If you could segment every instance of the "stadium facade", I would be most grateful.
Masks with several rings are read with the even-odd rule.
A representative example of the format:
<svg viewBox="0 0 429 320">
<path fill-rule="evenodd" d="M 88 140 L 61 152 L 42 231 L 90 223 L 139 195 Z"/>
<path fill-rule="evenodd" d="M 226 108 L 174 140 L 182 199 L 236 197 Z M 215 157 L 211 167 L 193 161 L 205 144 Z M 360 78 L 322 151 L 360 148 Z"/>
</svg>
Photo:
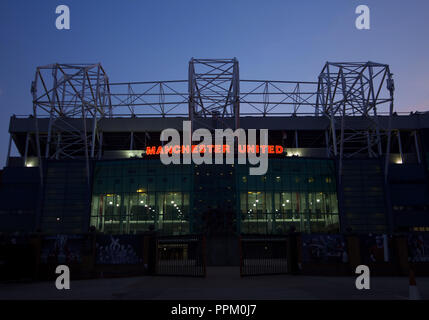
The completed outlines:
<svg viewBox="0 0 429 320">
<path fill-rule="evenodd" d="M 11 116 L 9 129 L 10 141 L 6 166 L 1 172 L 0 231 L 9 232 L 83 233 L 93 226 L 100 233 L 135 234 L 155 229 L 161 234 L 172 235 L 203 233 L 207 235 L 268 234 L 286 234 L 292 227 L 303 233 L 392 233 L 400 231 L 429 231 L 429 113 L 394 113 L 394 82 L 388 65 L 371 62 L 359 63 L 326 63 L 316 82 L 254 80 L 240 80 L 237 59 L 190 59 L 187 80 L 122 83 L 111 83 L 100 64 L 77 65 L 55 64 L 37 68 L 31 87 L 33 111 L 29 116 Z M 269 129 L 268 144 L 278 151 L 270 152 L 268 170 L 265 175 L 249 175 L 249 164 L 162 164 L 159 158 L 160 134 L 166 128 L 182 129 L 183 122 L 190 120 L 194 129 Z M 14 158 L 10 152 L 13 143 L 20 155 Z"/>
</svg>

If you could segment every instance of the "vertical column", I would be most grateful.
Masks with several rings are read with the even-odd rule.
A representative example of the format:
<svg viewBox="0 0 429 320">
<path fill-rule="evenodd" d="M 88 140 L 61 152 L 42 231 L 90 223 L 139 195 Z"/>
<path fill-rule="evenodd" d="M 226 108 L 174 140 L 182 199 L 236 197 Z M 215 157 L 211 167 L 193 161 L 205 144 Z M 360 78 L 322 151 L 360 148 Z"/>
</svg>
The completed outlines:
<svg viewBox="0 0 429 320">
<path fill-rule="evenodd" d="M 298 132 L 299 131 L 295 130 L 295 148 L 299 148 L 298 137 Z"/>
<path fill-rule="evenodd" d="M 43 185 L 43 173 L 42 162 L 40 146 L 40 139 L 38 123 L 37 114 L 37 107 L 35 103 L 33 103 L 33 112 L 35 124 L 36 132 L 36 140 L 37 154 L 39 162 L 39 168 L 40 180 L 40 184 Z M 35 99 L 35 94 L 34 92 L 33 99 Z"/>
<path fill-rule="evenodd" d="M 28 151 L 29 141 L 30 137 L 30 133 L 28 132 L 27 131 L 26 136 L 25 148 L 24 155 L 24 165 L 25 167 L 27 163 Z"/>
<path fill-rule="evenodd" d="M 96 115 L 97 111 L 95 108 L 93 118 L 92 130 L 92 134 L 91 151 L 91 158 L 94 158 L 95 152 L 95 143 L 96 139 L 97 125 L 97 120 Z"/>
<path fill-rule="evenodd" d="M 133 131 L 131 131 L 130 136 L 130 150 L 133 150 L 134 148 L 134 135 Z"/>
<path fill-rule="evenodd" d="M 50 102 L 50 115 L 48 127 L 48 134 L 46 147 L 45 152 L 45 156 L 48 160 L 50 153 L 50 147 L 52 132 L 52 128 L 54 120 L 55 106 L 56 99 L 57 95 L 57 77 L 58 65 L 56 65 L 53 74 L 54 79 L 53 88 L 51 97 Z"/>
<path fill-rule="evenodd" d="M 329 142 L 329 135 L 328 130 L 325 130 L 325 136 L 326 150 L 326 154 L 328 158 L 330 157 Z"/>
<path fill-rule="evenodd" d="M 340 148 L 339 167 L 339 174 L 338 176 L 339 184 L 342 185 L 342 175 L 343 163 L 344 143 L 344 133 L 345 121 L 345 117 L 346 107 L 344 103 L 341 119 L 341 124 L 340 143 Z"/>
<path fill-rule="evenodd" d="M 85 84 L 86 80 L 87 72 L 85 69 L 82 76 L 82 89 L 80 99 L 81 97 L 81 109 L 83 124 L 83 130 L 82 137 L 84 141 L 85 150 L 86 168 L 87 175 L 87 179 L 88 187 L 90 184 L 90 177 L 89 160 L 88 147 L 87 132 L 87 128 L 86 115 L 87 107 L 85 99 Z"/>
<path fill-rule="evenodd" d="M 9 161 L 11 150 L 12 138 L 12 134 L 9 134 L 9 139 L 8 150 L 6 162 L 6 167 L 10 166 L 9 165 Z"/>
<path fill-rule="evenodd" d="M 368 129 L 366 132 L 367 140 L 368 156 L 370 159 L 372 156 L 372 149 L 371 142 L 370 133 Z"/>
<path fill-rule="evenodd" d="M 189 119 L 191 122 L 191 130 L 193 129 L 194 125 L 195 104 L 194 97 L 194 77 L 193 79 L 194 71 L 194 58 L 191 58 L 190 63 L 189 61 L 188 76 L 188 107 Z"/>
<path fill-rule="evenodd" d="M 234 119 L 235 121 L 234 126 L 235 126 L 234 130 L 238 129 L 240 125 L 240 113 L 239 109 L 240 103 L 240 93 L 239 66 L 238 61 L 235 57 L 234 59 L 233 72 L 233 87 L 234 107 Z"/>
<path fill-rule="evenodd" d="M 61 142 L 61 133 L 59 132 L 57 136 L 57 146 L 55 154 L 55 158 L 58 160 L 59 159 L 61 148 L 60 150 Z"/>
<path fill-rule="evenodd" d="M 414 137 L 416 152 L 417 157 L 419 165 L 421 162 L 421 158 L 419 144 L 417 135 L 417 131 L 414 131 Z"/>
<path fill-rule="evenodd" d="M 343 102 L 340 102 L 339 106 L 339 110 L 342 109 L 341 114 L 341 120 L 340 143 L 340 152 L 339 173 L 339 181 L 341 185 L 342 177 L 343 159 L 344 151 L 345 129 L 346 106 L 346 102 L 349 97 L 348 96 L 348 88 L 343 69 L 343 67 L 340 67 L 338 74 L 338 77 L 342 78 L 341 79 L 341 88 L 342 92 Z"/>
<path fill-rule="evenodd" d="M 97 106 L 102 107 L 101 105 L 100 92 L 100 74 L 101 68 L 100 64 L 98 64 L 97 71 L 96 93 L 94 104 L 95 108 L 94 109 L 93 120 L 92 131 L 91 152 L 91 158 L 93 159 L 95 155 L 95 146 L 97 127 Z"/>
<path fill-rule="evenodd" d="M 103 137 L 103 133 L 104 132 L 100 131 L 99 136 L 99 144 L 98 157 L 99 161 L 102 157 L 102 153 Z"/>
<path fill-rule="evenodd" d="M 389 164 L 390 151 L 391 137 L 392 119 L 394 98 L 394 82 L 392 78 L 392 74 L 390 72 L 388 68 L 387 70 L 388 76 L 387 83 L 387 87 L 390 92 L 390 104 L 389 113 L 388 126 L 387 133 L 388 137 L 387 142 L 385 160 L 385 181 L 387 181 Z"/>
<path fill-rule="evenodd" d="M 399 148 L 400 155 L 401 159 L 401 163 L 404 163 L 404 159 L 403 155 L 402 146 L 400 132 L 401 131 L 397 130 L 397 136 Z"/>
</svg>

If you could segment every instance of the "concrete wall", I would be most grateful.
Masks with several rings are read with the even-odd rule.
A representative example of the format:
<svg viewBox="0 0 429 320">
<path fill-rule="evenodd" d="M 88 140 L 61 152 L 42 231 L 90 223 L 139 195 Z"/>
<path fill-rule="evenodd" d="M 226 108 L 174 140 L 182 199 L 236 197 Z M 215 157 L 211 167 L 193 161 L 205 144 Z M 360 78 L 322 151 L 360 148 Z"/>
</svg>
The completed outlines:
<svg viewBox="0 0 429 320">
<path fill-rule="evenodd" d="M 0 187 L 0 231 L 5 232 L 13 232 L 17 231 L 24 232 L 29 232 L 34 231 L 35 227 L 36 212 L 39 196 L 39 186 L 40 184 L 38 168 L 12 167 L 6 167 L 3 171 Z"/>
</svg>

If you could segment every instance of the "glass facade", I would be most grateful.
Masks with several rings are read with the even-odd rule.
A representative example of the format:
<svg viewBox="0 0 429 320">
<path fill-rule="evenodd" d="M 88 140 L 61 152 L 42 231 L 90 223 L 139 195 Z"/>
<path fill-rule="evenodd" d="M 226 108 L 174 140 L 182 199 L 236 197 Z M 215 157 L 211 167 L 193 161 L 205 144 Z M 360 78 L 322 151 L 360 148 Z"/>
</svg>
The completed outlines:
<svg viewBox="0 0 429 320">
<path fill-rule="evenodd" d="M 146 231 L 152 228 L 166 234 L 186 234 L 190 232 L 190 209 L 192 205 L 190 195 L 192 188 L 192 165 L 164 165 L 158 160 L 137 160 L 103 161 L 97 162 L 94 169 L 94 180 L 91 211 L 91 225 L 96 227 L 101 232 L 109 233 L 132 234 Z"/>
<path fill-rule="evenodd" d="M 86 165 L 84 161 L 69 160 L 69 161 L 53 161 L 47 161 L 47 166 L 45 179 L 45 184 L 42 190 L 43 194 L 43 202 L 40 214 L 40 228 L 43 232 L 50 233 L 75 233 L 86 232 L 88 229 L 88 221 L 90 198 L 90 191 L 86 174 Z"/>
<path fill-rule="evenodd" d="M 237 172 L 239 199 L 240 231 L 245 234 L 275 234 L 286 233 L 292 225 L 300 232 L 339 232 L 339 220 L 335 173 L 335 166 L 333 160 L 320 159 L 288 158 L 286 159 L 270 159 L 267 175 L 261 176 L 248 176 L 248 166 L 237 166 Z"/>
<path fill-rule="evenodd" d="M 207 235 L 220 234 L 230 234 L 237 233 L 237 215 L 235 207 L 236 200 L 235 173 L 235 166 L 226 164 L 222 165 L 213 165 L 205 164 L 203 165 L 195 165 L 194 170 L 194 191 L 192 194 L 194 201 L 193 213 L 194 221 L 194 229 L 196 232 L 203 233 Z"/>
<path fill-rule="evenodd" d="M 292 225 L 300 232 L 339 232 L 339 222 L 334 161 L 325 159 L 285 158 L 287 159 L 270 159 L 267 175 L 261 176 L 248 176 L 249 169 L 248 165 L 164 165 L 158 160 L 134 159 L 110 161 L 99 161 L 95 163 L 91 212 L 91 223 L 98 231 L 108 233 L 133 234 L 146 231 L 152 227 L 164 234 L 212 233 L 277 234 L 287 233 Z"/>
<path fill-rule="evenodd" d="M 343 162 L 343 170 L 344 174 L 342 178 L 343 216 L 342 214 L 344 230 L 350 229 L 354 232 L 359 233 L 384 233 L 388 231 L 388 214 L 385 207 L 386 199 L 384 188 L 385 182 L 381 159 L 368 159 L 364 161 L 353 159 L 348 159 Z"/>
</svg>

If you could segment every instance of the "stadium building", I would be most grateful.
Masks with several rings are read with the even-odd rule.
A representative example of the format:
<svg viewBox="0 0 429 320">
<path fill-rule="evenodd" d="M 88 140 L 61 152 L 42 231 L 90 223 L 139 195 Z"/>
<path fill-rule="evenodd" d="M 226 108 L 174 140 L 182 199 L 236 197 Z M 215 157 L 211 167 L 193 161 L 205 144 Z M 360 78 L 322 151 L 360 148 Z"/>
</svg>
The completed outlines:
<svg viewBox="0 0 429 320">
<path fill-rule="evenodd" d="M 401 231 L 429 231 L 429 113 L 401 113 L 394 110 L 394 81 L 388 65 L 373 62 L 357 63 L 337 63 L 327 62 L 314 82 L 294 81 L 240 80 L 238 60 L 234 59 L 190 59 L 188 80 L 112 83 L 100 64 L 55 64 L 38 67 L 31 85 L 32 113 L 28 116 L 12 115 L 9 126 L 10 140 L 6 166 L 2 171 L 0 193 L 0 232 L 83 233 L 93 226 L 100 233 L 135 234 L 154 229 L 162 234 L 171 235 L 203 233 L 209 236 L 226 236 L 244 234 L 285 234 L 292 228 L 305 233 L 391 233 Z M 249 175 L 250 164 L 161 164 L 159 152 L 161 131 L 170 127 L 182 131 L 183 121 L 191 121 L 192 129 L 269 129 L 268 143 L 275 151 L 269 153 L 268 172 L 264 175 Z M 20 156 L 11 156 L 12 143 L 16 146 Z"/>
</svg>

